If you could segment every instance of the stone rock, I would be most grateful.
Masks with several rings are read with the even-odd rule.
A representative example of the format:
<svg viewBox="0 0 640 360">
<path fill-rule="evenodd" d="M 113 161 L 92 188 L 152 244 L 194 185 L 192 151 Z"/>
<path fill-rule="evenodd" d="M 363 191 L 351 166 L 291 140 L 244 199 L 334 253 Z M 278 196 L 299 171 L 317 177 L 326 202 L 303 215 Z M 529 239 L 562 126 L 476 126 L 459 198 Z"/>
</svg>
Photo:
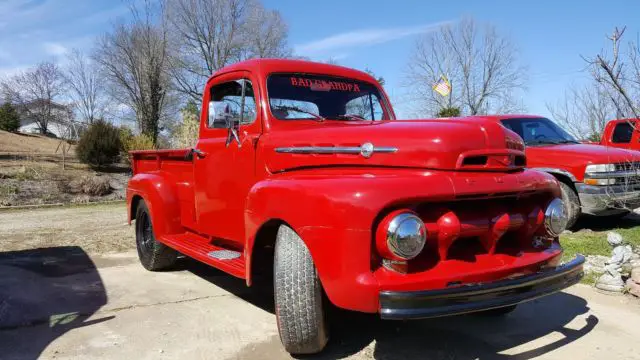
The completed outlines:
<svg viewBox="0 0 640 360">
<path fill-rule="evenodd" d="M 610 245 L 615 247 L 621 244 L 623 240 L 622 236 L 619 233 L 611 231 L 607 233 L 607 240 Z"/>
<path fill-rule="evenodd" d="M 631 279 L 628 279 L 626 283 L 626 288 L 629 293 L 637 297 L 640 297 L 640 284 L 638 283 L 637 283 Z"/>
<path fill-rule="evenodd" d="M 633 268 L 630 275 L 630 279 L 632 279 L 635 283 L 640 284 L 640 267 L 637 267 Z"/>
<path fill-rule="evenodd" d="M 605 273 L 600 276 L 596 282 L 595 287 L 602 290 L 613 292 L 621 292 L 624 290 L 625 284 L 620 276 L 614 276 L 608 273 Z"/>
<path fill-rule="evenodd" d="M 601 255 L 587 255 L 585 260 L 584 269 L 585 273 L 595 272 L 596 273 L 603 273 L 608 257 Z"/>
</svg>

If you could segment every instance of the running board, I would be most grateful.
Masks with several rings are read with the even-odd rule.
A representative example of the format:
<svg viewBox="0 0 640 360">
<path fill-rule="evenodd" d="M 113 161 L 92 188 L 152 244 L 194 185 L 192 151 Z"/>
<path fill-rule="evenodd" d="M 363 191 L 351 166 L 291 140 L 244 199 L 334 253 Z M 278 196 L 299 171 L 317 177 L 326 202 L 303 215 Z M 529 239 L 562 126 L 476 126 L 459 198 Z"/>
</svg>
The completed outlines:
<svg viewBox="0 0 640 360">
<path fill-rule="evenodd" d="M 161 242 L 185 255 L 219 269 L 239 278 L 246 279 L 246 264 L 245 259 L 242 253 L 234 250 L 224 248 L 210 244 L 207 238 L 191 233 L 170 235 L 157 239 Z"/>
</svg>

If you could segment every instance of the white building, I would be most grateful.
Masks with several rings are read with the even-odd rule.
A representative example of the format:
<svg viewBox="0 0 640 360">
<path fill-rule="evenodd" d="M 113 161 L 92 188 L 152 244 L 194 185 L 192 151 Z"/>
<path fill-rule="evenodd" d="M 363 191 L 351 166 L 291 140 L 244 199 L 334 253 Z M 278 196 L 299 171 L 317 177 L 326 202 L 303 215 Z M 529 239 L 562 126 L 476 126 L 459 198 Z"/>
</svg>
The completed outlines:
<svg viewBox="0 0 640 360">
<path fill-rule="evenodd" d="M 47 134 L 58 138 L 77 139 L 81 124 L 74 122 L 72 118 L 72 112 L 69 107 L 61 104 L 52 103 L 47 106 L 51 106 L 51 117 L 47 122 Z M 38 100 L 25 105 L 21 109 L 18 107 L 20 114 L 20 126 L 18 131 L 22 133 L 33 134 L 42 134 L 40 124 L 34 120 L 33 113 L 39 111 L 47 105 L 41 104 L 45 100 Z"/>
</svg>

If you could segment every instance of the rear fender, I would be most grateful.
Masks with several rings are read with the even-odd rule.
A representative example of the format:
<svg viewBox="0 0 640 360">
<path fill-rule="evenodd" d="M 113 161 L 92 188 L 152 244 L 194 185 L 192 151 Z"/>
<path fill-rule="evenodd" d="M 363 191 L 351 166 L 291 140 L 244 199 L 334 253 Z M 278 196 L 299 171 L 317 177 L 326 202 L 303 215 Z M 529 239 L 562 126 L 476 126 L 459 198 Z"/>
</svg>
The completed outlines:
<svg viewBox="0 0 640 360">
<path fill-rule="evenodd" d="M 130 179 L 127 191 L 127 202 L 129 209 L 129 222 L 135 215 L 136 209 L 132 208 L 135 196 L 140 196 L 145 202 L 150 212 L 152 223 L 156 238 L 163 235 L 181 233 L 185 231 L 181 224 L 180 213 L 180 204 L 174 181 L 165 174 L 155 173 L 141 173 L 134 176 Z"/>
</svg>

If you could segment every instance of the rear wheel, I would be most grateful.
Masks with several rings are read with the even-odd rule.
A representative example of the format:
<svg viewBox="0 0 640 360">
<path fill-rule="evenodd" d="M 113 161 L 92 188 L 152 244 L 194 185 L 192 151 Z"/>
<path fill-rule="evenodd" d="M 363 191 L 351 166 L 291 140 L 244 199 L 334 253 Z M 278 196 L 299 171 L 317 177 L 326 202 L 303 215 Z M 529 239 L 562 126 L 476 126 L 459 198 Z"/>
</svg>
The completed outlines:
<svg viewBox="0 0 640 360">
<path fill-rule="evenodd" d="M 322 287 L 309 251 L 302 239 L 289 227 L 282 225 L 278 231 L 275 249 L 274 272 L 274 285 L 276 317 L 281 341 L 286 350 L 293 354 L 311 354 L 319 352 L 324 348 L 328 340 L 328 330 L 323 303 Z"/>
<path fill-rule="evenodd" d="M 144 268 L 151 271 L 155 271 L 165 269 L 173 265 L 177 258 L 178 252 L 157 241 L 154 234 L 149 210 L 144 201 L 140 201 L 139 205 L 136 212 L 136 221 L 135 225 L 136 231 L 136 240 L 137 250 L 140 261 Z"/>
<path fill-rule="evenodd" d="M 575 190 L 569 185 L 563 182 L 559 182 L 561 189 L 562 199 L 565 205 L 565 210 L 568 217 L 568 221 L 566 227 L 568 229 L 572 228 L 575 224 L 581 212 L 581 208 L 579 198 Z"/>
</svg>

